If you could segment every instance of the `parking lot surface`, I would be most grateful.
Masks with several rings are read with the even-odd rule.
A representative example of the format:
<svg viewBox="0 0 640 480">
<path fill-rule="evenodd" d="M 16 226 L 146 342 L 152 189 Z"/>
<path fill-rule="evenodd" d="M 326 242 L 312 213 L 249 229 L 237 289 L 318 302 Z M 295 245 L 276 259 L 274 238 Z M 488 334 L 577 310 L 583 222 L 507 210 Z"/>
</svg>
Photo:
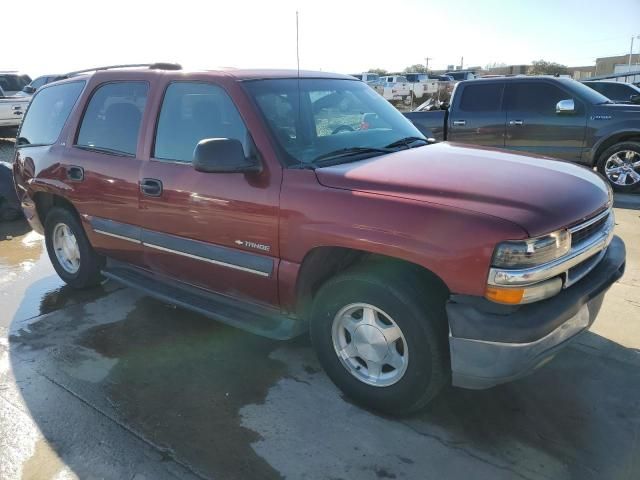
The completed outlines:
<svg viewBox="0 0 640 480">
<path fill-rule="evenodd" d="M 627 243 L 628 259 L 626 275 L 610 290 L 595 326 L 541 370 L 519 381 L 481 392 L 449 388 L 422 413 L 404 418 L 387 418 L 359 408 L 344 398 L 320 369 L 306 336 L 290 342 L 277 342 L 252 335 L 152 299 L 109 281 L 97 289 L 78 292 L 64 286 L 51 267 L 41 237 L 22 222 L 0 224 L 0 479 L 80 478 L 133 479 L 207 478 L 222 479 L 384 479 L 499 478 L 546 479 L 640 479 L 640 197 L 622 195 L 616 199 L 617 232 Z"/>
</svg>

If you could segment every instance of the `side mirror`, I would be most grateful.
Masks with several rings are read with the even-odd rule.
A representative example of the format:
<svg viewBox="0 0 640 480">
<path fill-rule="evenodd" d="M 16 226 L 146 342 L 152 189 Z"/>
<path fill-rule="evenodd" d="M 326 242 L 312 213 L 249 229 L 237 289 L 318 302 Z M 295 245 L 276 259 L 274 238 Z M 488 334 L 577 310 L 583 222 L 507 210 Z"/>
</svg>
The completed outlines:
<svg viewBox="0 0 640 480">
<path fill-rule="evenodd" d="M 193 164 L 193 168 L 197 171 L 208 173 L 240 173 L 257 172 L 261 171 L 261 167 L 256 158 L 246 158 L 244 152 L 242 144 L 239 140 L 226 138 L 210 138 L 201 140 L 197 145 L 194 151 Z"/>
<path fill-rule="evenodd" d="M 441 102 L 440 107 L 441 110 L 448 110 L 450 106 L 449 102 Z"/>
<path fill-rule="evenodd" d="M 640 104 L 640 94 L 636 95 L 632 95 L 630 98 L 630 102 L 634 104 Z"/>
<path fill-rule="evenodd" d="M 575 103 L 573 99 L 569 99 L 565 100 L 562 100 L 557 103 L 556 108 L 556 113 L 559 114 L 571 114 L 575 112 Z"/>
<path fill-rule="evenodd" d="M 22 89 L 23 92 L 31 95 L 35 93 L 37 89 L 29 84 Z"/>
</svg>

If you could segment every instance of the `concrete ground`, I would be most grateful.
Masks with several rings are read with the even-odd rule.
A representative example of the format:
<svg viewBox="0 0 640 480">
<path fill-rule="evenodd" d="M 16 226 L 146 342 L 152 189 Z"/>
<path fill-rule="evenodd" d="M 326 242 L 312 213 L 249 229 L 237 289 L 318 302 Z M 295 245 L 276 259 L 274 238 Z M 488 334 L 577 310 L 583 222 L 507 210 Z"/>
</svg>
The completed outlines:
<svg viewBox="0 0 640 480">
<path fill-rule="evenodd" d="M 160 479 L 185 478 L 246 479 L 452 479 L 463 478 L 486 479 L 640 479 L 640 196 L 617 198 L 617 232 L 627 242 L 628 262 L 626 275 L 610 290 L 595 326 L 544 368 L 522 380 L 486 391 L 447 390 L 422 413 L 402 419 L 384 417 L 361 409 L 343 398 L 319 367 L 306 337 L 290 342 L 276 342 L 248 334 L 141 295 L 110 282 L 94 290 L 78 292 L 65 287 L 51 268 L 41 238 L 22 222 L 0 225 L 0 479 Z"/>
</svg>

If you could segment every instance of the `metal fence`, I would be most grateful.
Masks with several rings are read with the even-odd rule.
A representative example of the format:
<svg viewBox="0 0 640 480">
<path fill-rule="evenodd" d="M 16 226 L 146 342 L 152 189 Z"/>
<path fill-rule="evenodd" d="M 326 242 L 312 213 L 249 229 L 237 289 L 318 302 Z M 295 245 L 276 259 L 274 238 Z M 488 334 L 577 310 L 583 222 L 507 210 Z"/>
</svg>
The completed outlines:
<svg viewBox="0 0 640 480">
<path fill-rule="evenodd" d="M 631 83 L 635 84 L 640 83 L 640 70 L 622 73 L 617 73 L 586 78 L 583 80 L 611 80 L 620 82 Z"/>
</svg>

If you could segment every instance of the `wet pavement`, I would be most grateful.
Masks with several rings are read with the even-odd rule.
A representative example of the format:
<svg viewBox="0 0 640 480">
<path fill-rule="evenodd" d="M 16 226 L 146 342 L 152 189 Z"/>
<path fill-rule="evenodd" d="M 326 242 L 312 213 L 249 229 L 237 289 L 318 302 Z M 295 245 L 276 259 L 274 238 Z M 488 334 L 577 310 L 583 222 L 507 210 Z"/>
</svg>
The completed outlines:
<svg viewBox="0 0 640 480">
<path fill-rule="evenodd" d="M 305 336 L 290 342 L 278 342 L 248 334 L 144 296 L 112 283 L 78 293 L 64 286 L 51 267 L 41 238 L 22 222 L 0 224 L 0 480 L 57 478 L 153 479 L 194 478 L 239 479 L 325 479 L 416 478 L 640 479 L 640 202 L 632 198 L 617 210 L 618 233 L 626 240 L 629 255 L 626 275 L 607 295 L 601 315 L 592 329 L 541 371 L 516 382 L 485 391 L 471 391 L 449 388 L 424 412 L 407 418 L 388 418 L 363 410 L 346 400 L 321 371 Z"/>
</svg>

